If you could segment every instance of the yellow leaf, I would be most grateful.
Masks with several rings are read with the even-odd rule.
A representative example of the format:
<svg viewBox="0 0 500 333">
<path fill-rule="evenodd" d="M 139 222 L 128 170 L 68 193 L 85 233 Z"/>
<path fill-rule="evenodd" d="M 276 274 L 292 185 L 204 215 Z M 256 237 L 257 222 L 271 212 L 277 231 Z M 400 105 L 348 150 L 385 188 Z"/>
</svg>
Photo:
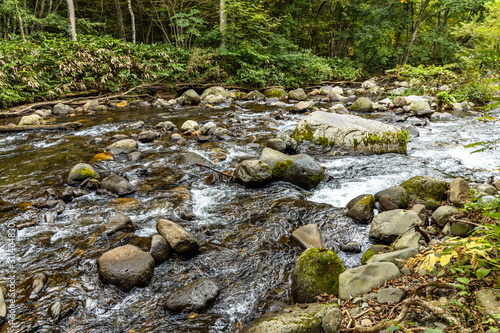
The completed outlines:
<svg viewBox="0 0 500 333">
<path fill-rule="evenodd" d="M 430 271 L 434 268 L 436 261 L 436 257 L 434 253 L 430 253 L 432 254 L 427 255 L 422 262 L 419 267 L 419 270 L 426 269 L 429 271 Z"/>
<path fill-rule="evenodd" d="M 194 319 L 197 315 L 197 313 L 193 312 L 188 316 L 188 319 Z"/>
<path fill-rule="evenodd" d="M 438 260 L 443 267 L 449 263 L 452 257 L 451 253 L 450 255 L 444 255 L 439 257 Z"/>
</svg>

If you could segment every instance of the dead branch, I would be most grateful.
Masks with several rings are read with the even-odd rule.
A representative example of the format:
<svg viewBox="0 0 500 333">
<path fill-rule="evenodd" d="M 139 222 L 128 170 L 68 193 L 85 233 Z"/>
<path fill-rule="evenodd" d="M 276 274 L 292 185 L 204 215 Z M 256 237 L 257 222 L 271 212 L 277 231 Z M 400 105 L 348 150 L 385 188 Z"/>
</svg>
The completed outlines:
<svg viewBox="0 0 500 333">
<path fill-rule="evenodd" d="M 384 330 L 395 324 L 393 323 L 398 323 L 402 321 L 406 316 L 408 312 L 408 307 L 407 305 L 403 305 L 403 307 L 399 315 L 393 320 L 391 320 L 383 321 L 373 326 L 369 327 L 365 327 L 357 326 L 353 328 L 349 328 L 342 331 L 344 332 L 367 333 L 377 333 L 382 330 Z"/>
<path fill-rule="evenodd" d="M 52 130 L 74 130 L 83 126 L 80 122 L 70 122 L 68 123 L 53 124 L 43 125 L 38 125 L 16 126 L 0 126 L 0 133 L 17 132 L 29 131 Z"/>
<path fill-rule="evenodd" d="M 447 311 L 440 307 L 433 305 L 426 301 L 419 299 L 414 298 L 410 298 L 403 301 L 403 305 L 407 305 L 420 306 L 425 308 L 432 312 L 435 316 L 440 317 L 446 320 L 447 320 L 450 325 L 455 325 L 459 327 L 461 327 L 462 326 L 461 321 L 457 318 L 453 316 Z"/>
</svg>

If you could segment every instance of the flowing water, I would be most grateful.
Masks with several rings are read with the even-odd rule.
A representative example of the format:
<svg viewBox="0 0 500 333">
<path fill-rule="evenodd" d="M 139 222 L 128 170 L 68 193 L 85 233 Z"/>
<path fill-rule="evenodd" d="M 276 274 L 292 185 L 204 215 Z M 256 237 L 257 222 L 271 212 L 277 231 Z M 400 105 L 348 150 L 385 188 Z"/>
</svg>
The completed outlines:
<svg viewBox="0 0 500 333">
<path fill-rule="evenodd" d="M 360 242 L 364 252 L 371 244 L 368 235 L 369 226 L 357 224 L 345 216 L 345 203 L 360 194 L 377 192 L 417 175 L 433 176 L 450 180 L 458 175 L 483 184 L 499 173 L 500 157 L 494 149 L 472 155 L 465 144 L 497 138 L 499 126 L 496 122 L 476 121 L 477 115 L 461 111 L 448 120 L 433 120 L 420 129 L 420 136 L 409 142 L 408 155 L 345 156 L 331 151 L 314 156 L 327 171 L 326 180 L 314 191 L 305 191 L 289 184 L 278 182 L 259 189 L 247 189 L 240 185 L 220 180 L 206 186 L 205 178 L 213 172 L 197 167 L 178 166 L 173 161 L 176 154 L 184 149 L 214 160 L 213 149 L 220 148 L 228 157 L 214 166 L 220 170 L 231 170 L 243 159 L 258 157 L 267 140 L 281 131 L 291 132 L 302 116 L 257 103 L 243 103 L 214 109 L 187 108 L 173 109 L 134 109 L 99 112 L 94 115 L 82 115 L 57 121 L 81 121 L 85 127 L 75 132 L 56 132 L 0 134 L 0 199 L 15 206 L 0 213 L 0 248 L 1 286 L 15 278 L 17 295 L 7 292 L 6 299 L 10 309 L 15 309 L 17 327 L 13 332 L 230 332 L 261 315 L 264 306 L 274 300 L 289 302 L 291 273 L 302 249 L 290 241 L 291 231 L 303 225 L 317 222 L 328 248 L 335 249 L 347 268 L 359 265 L 360 254 L 343 253 L 339 247 L 350 241 Z M 123 199 L 92 193 L 75 198 L 57 218 L 40 210 L 36 213 L 29 205 L 44 200 L 46 189 L 63 190 L 68 171 L 77 163 L 86 162 L 113 141 L 112 135 L 139 133 L 129 126 L 140 119 L 148 127 L 169 119 L 179 127 L 187 118 L 203 123 L 210 120 L 234 134 L 222 140 L 201 143 L 190 139 L 186 147 L 180 147 L 166 137 L 156 142 L 138 145 L 144 159 L 134 164 L 122 159 L 108 165 L 112 170 L 125 173 L 139 191 Z M 197 236 L 202 245 L 199 253 L 191 258 L 175 256 L 155 268 L 154 277 L 147 288 L 134 288 L 129 294 L 101 284 L 98 277 L 96 259 L 111 248 L 129 243 L 134 237 L 147 237 L 156 232 L 156 223 L 163 218 L 174 220 Z M 174 290 L 201 277 L 213 279 L 220 286 L 221 294 L 210 308 L 199 313 L 170 313 L 164 309 L 165 300 Z M 139 227 L 134 234 L 104 235 L 103 226 L 116 211 L 128 215 Z M 40 271 L 48 275 L 47 286 L 38 299 L 28 299 L 30 278 Z M 48 308 L 58 300 L 62 305 L 64 316 L 56 325 L 48 314 Z M 30 221 L 39 223 L 18 230 L 14 241 L 8 238 L 10 222 L 19 225 L 30 225 Z M 185 185 L 190 191 L 191 199 L 184 201 L 171 189 Z M 258 145 L 247 145 L 246 138 L 256 135 Z M 390 113 L 379 113 L 376 118 L 393 121 Z M 8 258 L 15 260 L 15 271 L 8 269 Z M 9 242 L 14 244 L 13 256 L 8 255 Z M 184 221 L 187 211 L 195 217 Z M 500 110 L 492 110 L 489 115 L 498 116 Z M 4 124 L 15 119 L 1 119 Z"/>
</svg>

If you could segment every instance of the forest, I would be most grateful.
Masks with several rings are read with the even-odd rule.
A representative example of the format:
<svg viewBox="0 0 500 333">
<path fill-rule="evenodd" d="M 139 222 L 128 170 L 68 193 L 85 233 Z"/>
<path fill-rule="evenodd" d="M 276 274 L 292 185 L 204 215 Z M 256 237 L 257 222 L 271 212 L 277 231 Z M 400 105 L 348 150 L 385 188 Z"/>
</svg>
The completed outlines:
<svg viewBox="0 0 500 333">
<path fill-rule="evenodd" d="M 307 84 L 336 80 L 354 80 L 380 74 L 392 69 L 415 72 L 419 65 L 424 74 L 433 75 L 448 71 L 466 76 L 468 81 L 459 83 L 472 100 L 488 99 L 485 93 L 498 68 L 500 0 L 382 0 L 372 1 L 350 0 L 204 0 L 95 1 L 4 0 L 0 6 L 0 106 L 6 107 L 69 95 L 84 91 L 115 92 L 149 82 L 158 82 L 173 85 L 180 83 L 199 84 L 215 83 L 242 88 L 262 88 L 272 86 L 294 88 Z"/>
</svg>

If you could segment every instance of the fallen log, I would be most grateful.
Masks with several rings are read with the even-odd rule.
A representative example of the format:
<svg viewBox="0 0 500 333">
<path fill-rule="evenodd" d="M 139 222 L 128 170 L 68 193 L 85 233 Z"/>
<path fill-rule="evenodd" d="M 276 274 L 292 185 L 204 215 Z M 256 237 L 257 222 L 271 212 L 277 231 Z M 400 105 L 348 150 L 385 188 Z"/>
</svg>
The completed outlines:
<svg viewBox="0 0 500 333">
<path fill-rule="evenodd" d="M 0 126 L 0 133 L 17 132 L 29 131 L 52 130 L 74 130 L 79 128 L 83 126 L 83 124 L 76 122 L 70 122 L 66 123 L 53 124 L 37 125 L 15 126 Z"/>
</svg>

